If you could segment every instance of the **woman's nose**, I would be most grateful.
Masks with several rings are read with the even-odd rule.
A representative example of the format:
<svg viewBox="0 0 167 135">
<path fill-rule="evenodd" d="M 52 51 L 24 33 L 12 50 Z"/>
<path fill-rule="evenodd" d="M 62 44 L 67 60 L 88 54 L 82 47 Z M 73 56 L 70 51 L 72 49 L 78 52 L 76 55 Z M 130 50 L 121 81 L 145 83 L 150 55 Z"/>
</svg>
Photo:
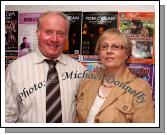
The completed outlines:
<svg viewBox="0 0 167 135">
<path fill-rule="evenodd" d="M 113 53 L 113 50 L 110 45 L 107 49 L 107 53 Z"/>
</svg>

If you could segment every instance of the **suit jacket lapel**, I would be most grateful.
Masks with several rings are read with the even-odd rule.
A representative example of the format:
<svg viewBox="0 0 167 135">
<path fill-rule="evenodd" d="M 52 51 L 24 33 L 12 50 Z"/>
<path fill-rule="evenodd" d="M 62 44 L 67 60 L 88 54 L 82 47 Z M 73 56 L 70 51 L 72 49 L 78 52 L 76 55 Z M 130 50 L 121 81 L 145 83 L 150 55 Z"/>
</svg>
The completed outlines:
<svg viewBox="0 0 167 135">
<path fill-rule="evenodd" d="M 126 92 L 120 88 L 116 86 L 114 86 L 111 90 L 110 94 L 109 95 L 104 102 L 100 109 L 98 113 L 100 113 L 102 111 L 116 100 L 124 93 Z"/>
</svg>

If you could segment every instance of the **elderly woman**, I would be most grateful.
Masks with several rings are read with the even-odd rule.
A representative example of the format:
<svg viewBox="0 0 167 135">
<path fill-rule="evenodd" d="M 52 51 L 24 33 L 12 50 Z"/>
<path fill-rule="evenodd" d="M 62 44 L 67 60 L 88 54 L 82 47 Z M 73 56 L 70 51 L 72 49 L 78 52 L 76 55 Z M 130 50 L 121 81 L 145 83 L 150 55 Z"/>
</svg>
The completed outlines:
<svg viewBox="0 0 167 135">
<path fill-rule="evenodd" d="M 108 123 L 112 122 L 117 123 L 150 123 L 154 122 L 154 109 L 152 97 L 152 91 L 149 84 L 145 81 L 137 77 L 130 72 L 126 65 L 127 61 L 131 54 L 132 44 L 128 38 L 117 30 L 115 29 L 108 29 L 101 35 L 97 41 L 96 46 L 96 51 L 98 54 L 102 64 L 103 68 L 98 71 L 94 73 L 87 74 L 84 78 L 81 84 L 76 97 L 77 104 L 76 121 L 74 122 L 78 122 L 85 123 L 83 122 L 98 123 Z"/>
</svg>

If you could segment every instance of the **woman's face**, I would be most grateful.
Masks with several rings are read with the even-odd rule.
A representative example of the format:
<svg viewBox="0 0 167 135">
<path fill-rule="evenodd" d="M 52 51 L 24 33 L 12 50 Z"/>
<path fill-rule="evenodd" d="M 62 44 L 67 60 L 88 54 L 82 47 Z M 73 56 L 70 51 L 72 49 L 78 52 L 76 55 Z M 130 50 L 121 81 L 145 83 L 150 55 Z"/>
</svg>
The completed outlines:
<svg viewBox="0 0 167 135">
<path fill-rule="evenodd" d="M 109 34 L 111 35 L 106 35 L 106 36 L 100 44 L 100 48 L 99 55 L 101 62 L 106 68 L 120 68 L 120 67 L 125 65 L 125 62 L 128 57 L 126 48 L 122 38 L 117 35 Z"/>
</svg>

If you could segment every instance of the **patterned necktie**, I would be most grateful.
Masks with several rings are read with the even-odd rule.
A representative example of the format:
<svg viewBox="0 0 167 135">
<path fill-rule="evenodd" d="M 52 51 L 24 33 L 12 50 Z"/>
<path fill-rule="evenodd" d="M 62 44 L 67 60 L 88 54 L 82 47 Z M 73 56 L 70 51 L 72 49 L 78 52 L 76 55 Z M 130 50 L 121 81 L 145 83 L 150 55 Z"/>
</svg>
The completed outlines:
<svg viewBox="0 0 167 135">
<path fill-rule="evenodd" d="M 49 70 L 47 76 L 46 93 L 46 123 L 61 123 L 62 121 L 62 115 L 61 102 L 60 87 L 58 75 L 57 71 L 55 67 L 58 61 L 48 60 L 46 59 L 45 61 L 47 62 L 49 66 Z"/>
</svg>

